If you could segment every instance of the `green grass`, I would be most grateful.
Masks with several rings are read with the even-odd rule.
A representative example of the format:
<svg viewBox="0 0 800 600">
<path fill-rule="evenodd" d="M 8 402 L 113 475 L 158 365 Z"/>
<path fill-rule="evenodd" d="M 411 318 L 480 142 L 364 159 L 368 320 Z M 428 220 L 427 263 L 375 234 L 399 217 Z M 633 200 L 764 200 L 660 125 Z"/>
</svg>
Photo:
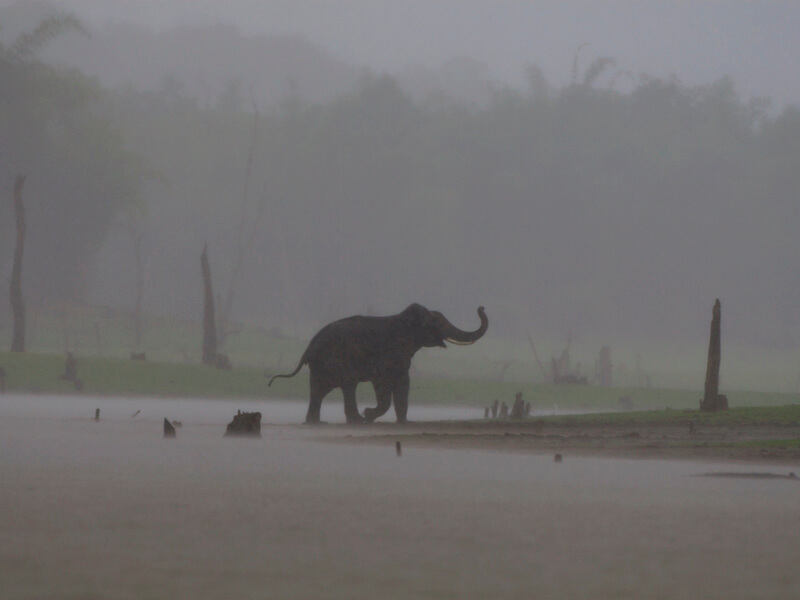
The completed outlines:
<svg viewBox="0 0 800 600">
<path fill-rule="evenodd" d="M 661 410 L 630 412 L 602 413 L 545 417 L 545 422 L 552 425 L 573 426 L 589 425 L 594 426 L 612 425 L 649 426 L 675 426 L 686 425 L 690 422 L 699 427 L 732 427 L 750 425 L 765 425 L 783 427 L 800 427 L 800 404 L 787 404 L 776 406 L 742 407 L 716 413 L 704 413 L 697 410 Z"/>
<path fill-rule="evenodd" d="M 755 441 L 741 442 L 735 445 L 739 446 L 770 449 L 791 449 L 793 450 L 800 449 L 800 438 L 790 438 L 788 439 L 754 440 Z"/>
<path fill-rule="evenodd" d="M 737 418 L 773 420 L 787 419 L 786 412 L 774 407 L 795 404 L 800 409 L 800 394 L 732 392 L 728 395 L 732 409 L 729 413 L 703 414 L 696 412 L 700 393 L 692 391 L 626 388 L 505 382 L 425 376 L 412 376 L 411 403 L 415 405 L 461 405 L 485 407 L 497 399 L 511 405 L 517 391 L 538 411 L 561 410 L 620 411 L 620 396 L 629 396 L 638 412 L 604 413 L 572 417 L 602 423 L 604 419 L 634 423 L 661 419 L 665 422 L 688 419 L 686 410 L 692 410 L 691 418 L 698 422 L 735 424 Z M 277 379 L 271 388 L 262 369 L 236 366 L 232 372 L 191 364 L 148 361 L 143 362 L 120 358 L 85 357 L 77 354 L 78 374 L 84 385 L 83 393 L 101 395 L 135 395 L 214 398 L 288 398 L 305 400 L 308 396 L 308 369 L 304 368 L 294 379 Z M 17 353 L 0 352 L 0 364 L 7 372 L 6 391 L 22 393 L 75 393 L 74 384 L 57 379 L 64 370 L 64 356 L 55 354 Z M 371 385 L 363 383 L 358 389 L 358 398 L 362 407 L 375 401 Z M 336 389 L 328 401 L 338 401 L 342 395 Z M 800 423 L 800 412 L 790 419 Z M 770 416 L 770 410 L 779 410 L 775 417 Z"/>
<path fill-rule="evenodd" d="M 83 393 L 109 395 L 144 395 L 217 398 L 236 397 L 251 397 L 255 398 L 268 396 L 297 397 L 307 395 L 307 385 L 301 380 L 292 380 L 279 391 L 267 387 L 268 381 L 260 370 L 252 368 L 243 368 L 227 371 L 202 366 L 175 363 L 145 362 L 113 358 L 78 357 L 78 376 L 84 383 Z M 75 393 L 75 386 L 70 382 L 58 380 L 58 376 L 64 372 L 64 357 L 59 355 L 0 353 L 0 364 L 6 370 L 6 392 L 37 393 Z"/>
</svg>

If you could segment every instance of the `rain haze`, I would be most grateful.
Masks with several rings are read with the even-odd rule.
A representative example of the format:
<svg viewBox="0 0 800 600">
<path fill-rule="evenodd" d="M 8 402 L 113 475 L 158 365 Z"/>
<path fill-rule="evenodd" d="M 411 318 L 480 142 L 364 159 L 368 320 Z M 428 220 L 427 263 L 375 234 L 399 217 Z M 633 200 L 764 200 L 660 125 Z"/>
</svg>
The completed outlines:
<svg viewBox="0 0 800 600">
<path fill-rule="evenodd" d="M 800 406 L 800 4 L 793 2 L 498 1 L 0 0 L 0 280 L 0 380 L 0 598 L 73 598 L 798 598 L 798 416 L 767 428 L 708 425 L 696 414 L 711 358 L 709 327 L 716 298 L 722 305 L 722 358 L 718 384 L 734 409 Z M 330 394 L 316 417 L 329 425 L 311 428 L 311 365 L 273 385 L 270 376 L 291 373 L 316 331 L 350 315 L 396 315 L 414 303 L 442 313 L 470 345 L 443 334 L 416 353 L 411 367 L 394 365 L 394 410 L 372 425 L 355 424 L 339 390 Z M 260 440 L 223 438 L 229 421 L 258 413 Z M 489 408 L 516 395 L 527 413 L 503 421 Z M 364 417 L 383 390 L 360 379 L 358 403 Z M 612 424 L 585 428 L 557 422 L 588 413 Z M 23 296 L 26 351 L 4 352 L 16 343 Z M 675 425 L 641 426 L 639 414 L 659 414 Z M 410 396 L 407 424 L 398 407 L 398 388 Z M 211 323 L 217 347 L 205 361 Z"/>
<path fill-rule="evenodd" d="M 75 0 L 5 3 L 2 37 L 7 43 L 54 7 L 76 13 L 88 33 L 64 32 L 39 50 L 44 60 L 81 69 L 107 91 L 100 110 L 124 137 L 124 149 L 138 156 L 139 178 L 115 183 L 129 199 L 97 211 L 90 200 L 43 214 L 43 244 L 28 244 L 28 288 L 40 305 L 66 298 L 130 311 L 137 302 L 149 314 L 194 318 L 201 313 L 197 261 L 207 243 L 224 317 L 304 338 L 332 319 L 353 314 L 394 314 L 413 301 L 438 309 L 466 326 L 478 305 L 492 306 L 492 338 L 524 344 L 527 334 L 555 345 L 572 338 L 588 365 L 602 344 L 611 344 L 629 366 L 639 356 L 660 371 L 665 354 L 698 349 L 701 361 L 711 304 L 718 296 L 724 304 L 726 340 L 748 364 L 762 351 L 779 350 L 784 354 L 764 362 L 789 367 L 800 335 L 798 248 L 798 185 L 793 163 L 800 84 L 795 76 L 800 9 L 792 2 L 397 2 L 153 2 Z M 0 266 L 11 271 L 11 220 L 6 205 Z M 28 194 L 41 193 L 59 183 L 44 175 L 29 177 Z M 5 188 L 23 167 L 7 160 Z M 772 387 L 785 386 L 795 373 L 772 374 Z M 132 251 L 131 225 L 143 241 Z M 66 235 L 79 236 L 81 244 L 59 241 Z M 738 384 L 762 388 L 765 381 Z"/>
</svg>

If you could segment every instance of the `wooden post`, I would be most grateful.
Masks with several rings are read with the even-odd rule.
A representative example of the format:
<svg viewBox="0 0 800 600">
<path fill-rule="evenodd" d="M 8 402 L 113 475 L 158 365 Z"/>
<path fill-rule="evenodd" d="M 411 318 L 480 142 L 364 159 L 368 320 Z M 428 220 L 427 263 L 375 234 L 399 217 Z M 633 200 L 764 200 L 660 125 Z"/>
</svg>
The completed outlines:
<svg viewBox="0 0 800 600">
<path fill-rule="evenodd" d="M 22 267 L 26 229 L 24 207 L 22 197 L 22 190 L 26 176 L 18 175 L 15 182 L 13 197 L 16 225 L 16 241 L 10 285 L 10 299 L 13 315 L 13 328 L 11 348 L 11 352 L 25 353 L 25 312 L 21 289 Z"/>
<path fill-rule="evenodd" d="M 711 324 L 706 376 L 704 390 L 704 396 L 700 404 L 700 410 L 706 412 L 715 412 L 723 409 L 720 401 L 718 392 L 719 386 L 719 373 L 721 358 L 721 305 L 719 299 L 716 299 L 712 312 L 712 319 Z"/>
<path fill-rule="evenodd" d="M 201 257 L 201 262 L 204 290 L 204 308 L 203 331 L 202 362 L 205 365 L 215 365 L 217 358 L 217 343 L 214 302 L 210 267 L 207 255 L 207 245 L 205 244 Z"/>
</svg>

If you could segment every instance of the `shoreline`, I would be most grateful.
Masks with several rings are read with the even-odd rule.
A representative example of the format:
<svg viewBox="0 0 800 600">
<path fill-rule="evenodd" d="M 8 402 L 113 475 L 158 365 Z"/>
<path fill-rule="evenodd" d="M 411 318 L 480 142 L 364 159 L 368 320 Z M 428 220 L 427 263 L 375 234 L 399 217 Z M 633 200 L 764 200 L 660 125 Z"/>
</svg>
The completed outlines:
<svg viewBox="0 0 800 600">
<path fill-rule="evenodd" d="M 797 428 L 778 425 L 701 426 L 632 424 L 610 425 L 544 425 L 540 422 L 495 422 L 410 422 L 404 425 L 384 423 L 369 428 L 345 426 L 333 436 L 331 430 L 317 439 L 335 443 L 385 445 L 394 447 L 399 441 L 403 448 L 429 448 L 474 450 L 522 454 L 551 455 L 637 459 L 666 459 L 748 463 L 800 468 L 800 447 L 780 447 L 780 441 L 799 437 Z"/>
</svg>

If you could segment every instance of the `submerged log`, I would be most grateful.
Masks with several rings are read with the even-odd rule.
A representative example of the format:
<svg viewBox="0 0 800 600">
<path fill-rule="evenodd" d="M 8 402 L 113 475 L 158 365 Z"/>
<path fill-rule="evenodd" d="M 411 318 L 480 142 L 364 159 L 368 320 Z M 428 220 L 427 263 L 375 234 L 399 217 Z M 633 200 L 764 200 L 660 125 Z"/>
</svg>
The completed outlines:
<svg viewBox="0 0 800 600">
<path fill-rule="evenodd" d="M 262 416 L 260 412 L 254 412 L 250 413 L 238 411 L 234 418 L 227 426 L 225 436 L 236 436 L 255 437 L 260 438 L 261 420 Z"/>
</svg>

